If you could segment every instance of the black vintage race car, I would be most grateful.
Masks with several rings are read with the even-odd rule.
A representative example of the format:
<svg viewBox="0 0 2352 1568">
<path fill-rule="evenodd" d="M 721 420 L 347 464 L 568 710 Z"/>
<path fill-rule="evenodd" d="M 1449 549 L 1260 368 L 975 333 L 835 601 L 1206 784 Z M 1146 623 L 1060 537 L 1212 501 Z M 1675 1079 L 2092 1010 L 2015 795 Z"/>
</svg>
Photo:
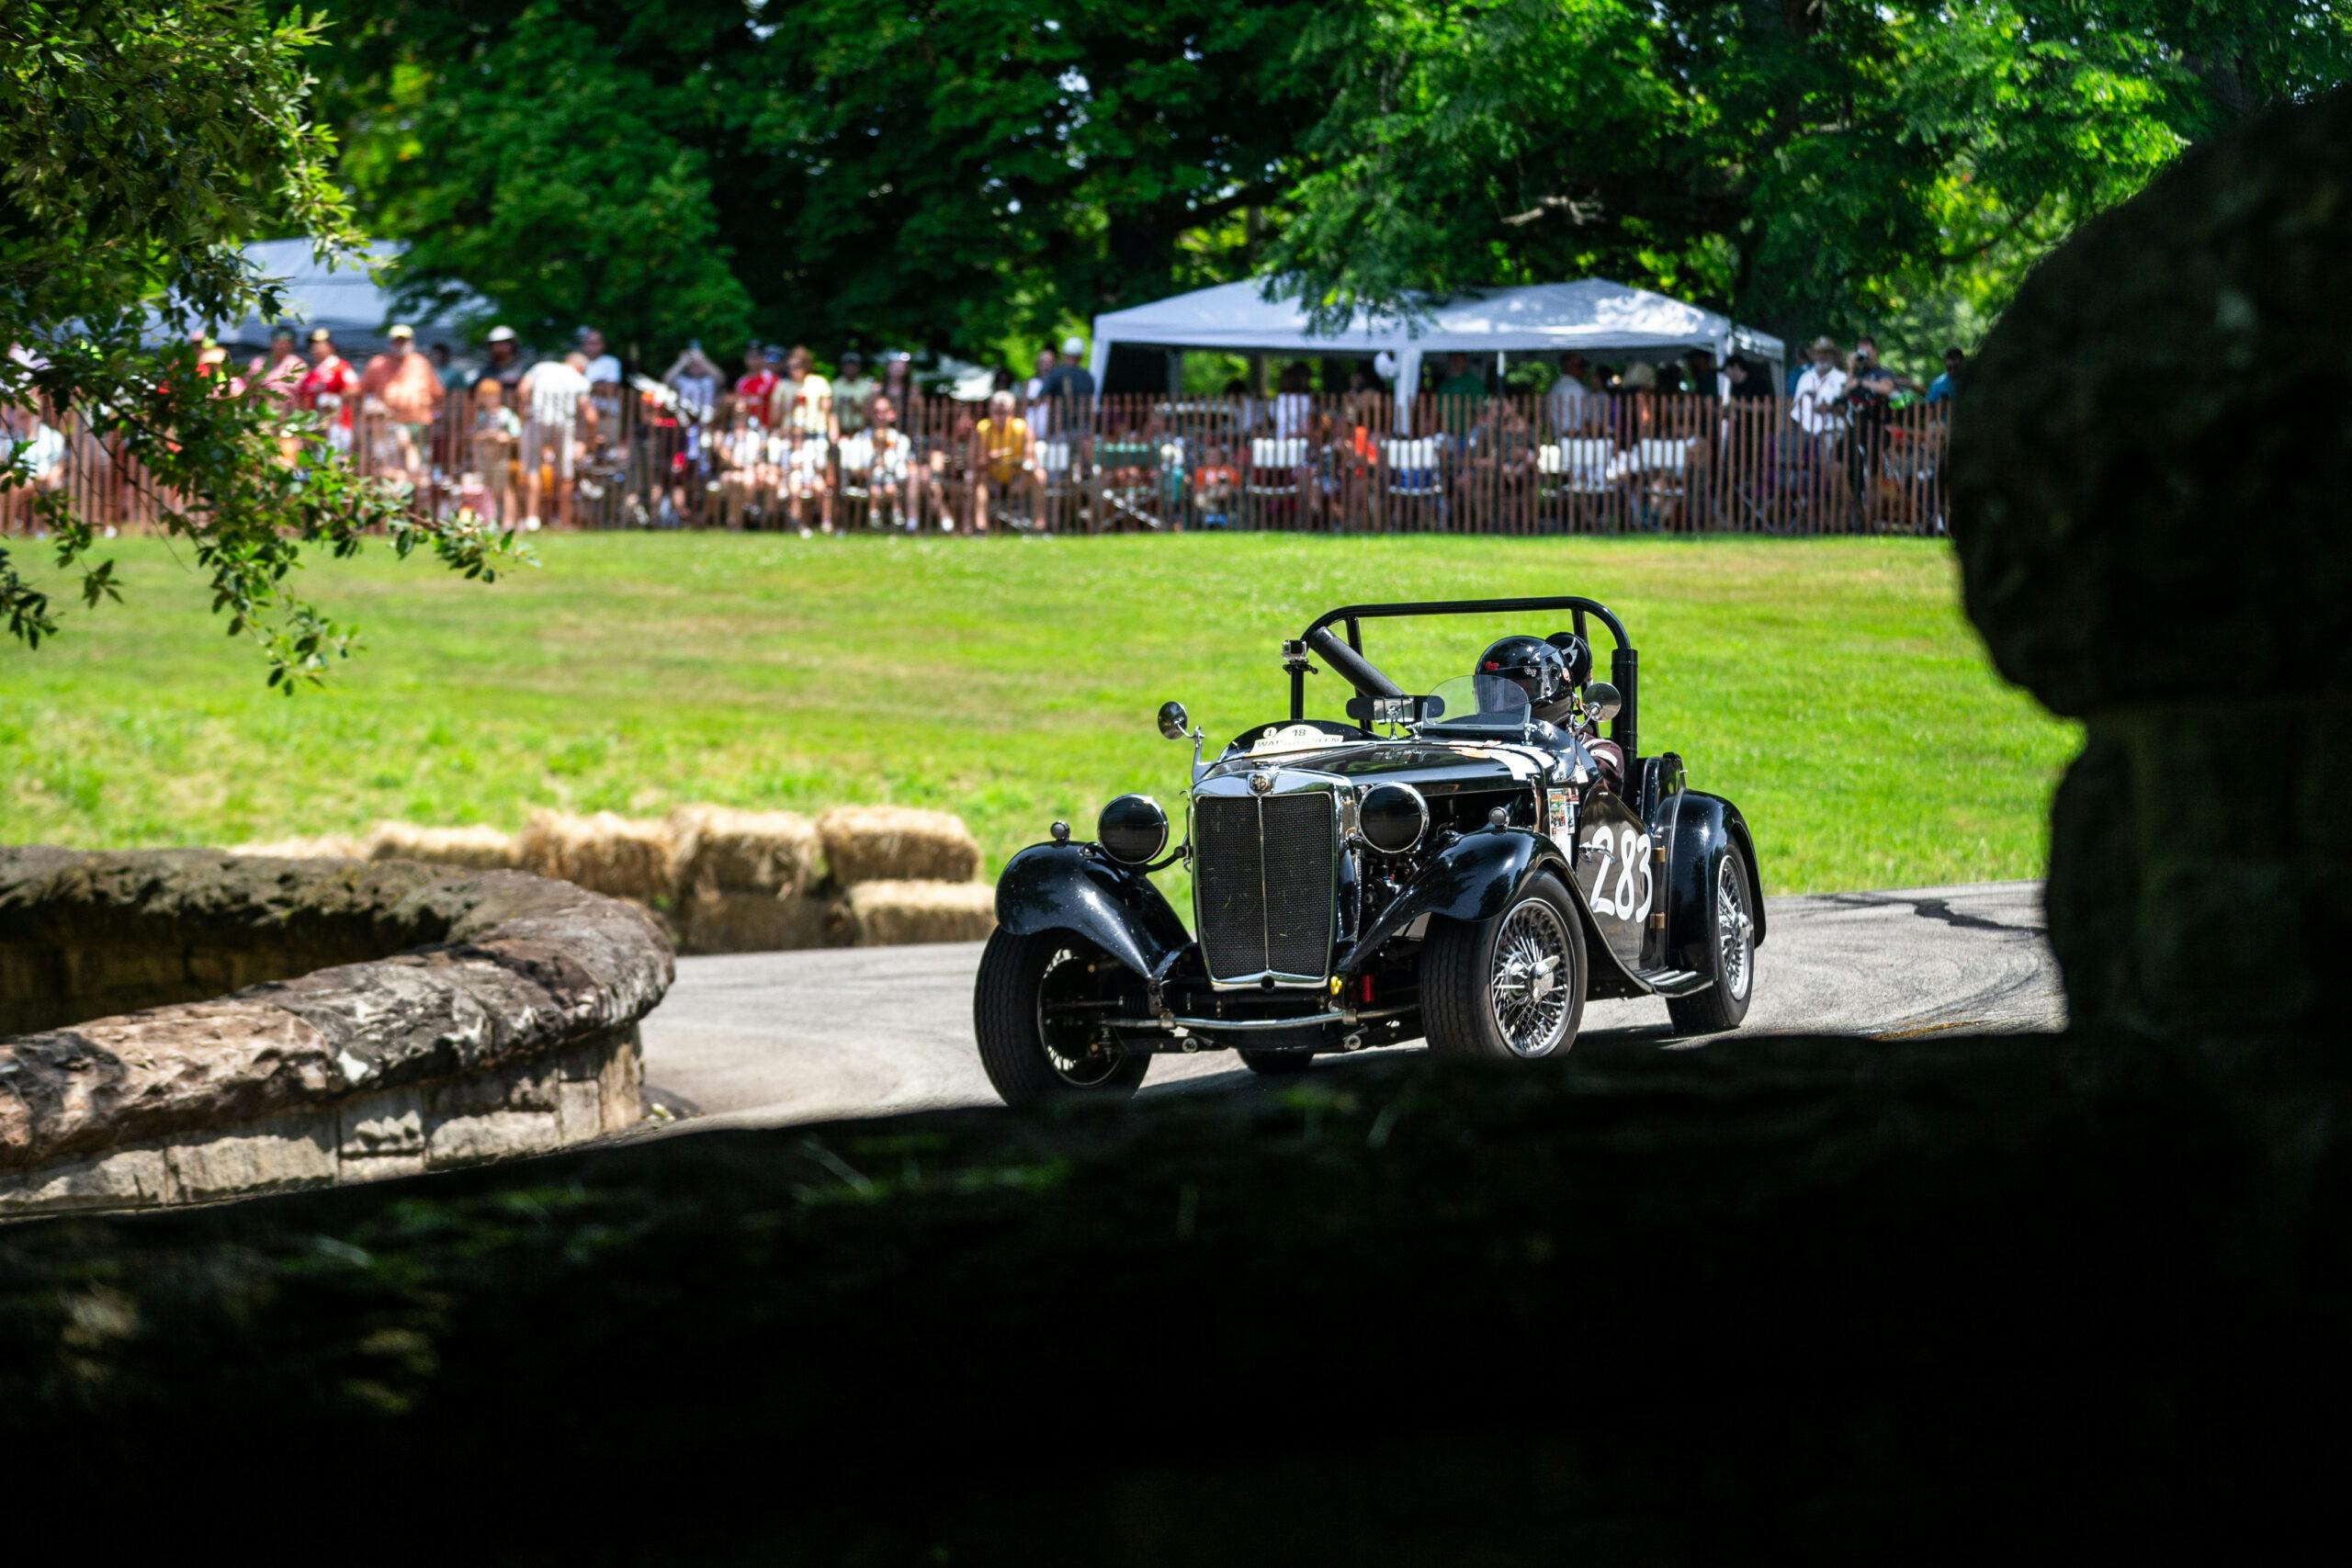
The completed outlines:
<svg viewBox="0 0 2352 1568">
<path fill-rule="evenodd" d="M 1157 1052 L 1234 1048 L 1261 1074 L 1300 1071 L 1316 1055 L 1426 1037 L 1433 1050 L 1475 1056 L 1544 1058 L 1572 1046 L 1587 997 L 1662 996 L 1679 1032 L 1733 1028 L 1747 1012 L 1765 921 L 1754 847 L 1742 816 L 1728 800 L 1686 788 L 1679 756 L 1639 750 L 1638 656 L 1618 618 L 1597 601 L 1566 597 L 1351 605 L 1325 613 L 1283 649 L 1291 715 L 1239 734 L 1210 762 L 1179 703 L 1160 708 L 1162 734 L 1195 744 L 1184 844 L 1170 852 L 1170 816 L 1148 795 L 1125 795 L 1103 807 L 1093 842 L 1072 841 L 1066 823 L 1006 866 L 976 987 L 975 1028 L 985 1071 L 1008 1103 L 1134 1091 Z M 1405 693 L 1363 655 L 1363 624 L 1385 617 L 1468 615 L 1567 617 L 1569 629 L 1504 638 L 1484 650 L 1471 672 L 1422 695 Z M 1353 688 L 1345 721 L 1306 717 L 1306 685 L 1317 660 Z M 1181 860 L 1192 868 L 1196 939 L 1148 878 Z M 1595 626 L 1611 638 L 1610 681 L 1593 679 Z"/>
</svg>

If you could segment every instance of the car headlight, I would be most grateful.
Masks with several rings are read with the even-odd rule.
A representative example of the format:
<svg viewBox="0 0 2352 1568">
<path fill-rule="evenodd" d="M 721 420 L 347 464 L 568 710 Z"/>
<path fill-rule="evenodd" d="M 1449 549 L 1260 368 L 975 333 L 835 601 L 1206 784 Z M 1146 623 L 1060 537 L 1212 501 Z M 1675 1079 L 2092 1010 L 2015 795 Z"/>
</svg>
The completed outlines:
<svg viewBox="0 0 2352 1568">
<path fill-rule="evenodd" d="M 1419 791 L 1408 784 L 1389 783 L 1377 785 L 1363 795 L 1358 807 L 1358 832 L 1367 844 L 1382 853 L 1396 854 L 1408 852 L 1419 842 L 1429 825 L 1430 814 L 1426 802 Z"/>
<path fill-rule="evenodd" d="M 1104 807 L 1098 820 L 1097 840 L 1105 854 L 1121 864 L 1142 865 L 1159 856 L 1169 838 L 1169 819 L 1160 806 L 1148 795 L 1131 794 L 1115 798 Z"/>
</svg>

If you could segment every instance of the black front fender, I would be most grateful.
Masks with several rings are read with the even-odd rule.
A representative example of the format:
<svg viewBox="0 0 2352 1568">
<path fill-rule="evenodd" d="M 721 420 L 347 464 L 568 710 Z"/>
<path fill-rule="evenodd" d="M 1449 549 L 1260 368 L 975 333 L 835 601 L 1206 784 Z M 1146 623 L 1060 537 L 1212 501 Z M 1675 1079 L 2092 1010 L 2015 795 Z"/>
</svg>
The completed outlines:
<svg viewBox="0 0 2352 1568">
<path fill-rule="evenodd" d="M 1548 838 L 1523 830 L 1484 830 L 1468 833 L 1439 853 L 1372 923 L 1339 964 L 1340 973 L 1351 972 L 1385 942 L 1424 914 L 1467 921 L 1489 918 L 1500 912 L 1538 861 L 1555 862 L 1573 890 L 1565 858 Z"/>
<path fill-rule="evenodd" d="M 1143 874 L 1114 864 L 1087 844 L 1045 842 L 1019 852 L 1007 865 L 997 885 L 996 909 L 999 927 L 1017 936 L 1065 930 L 1084 938 L 1147 979 L 1157 981 L 1172 957 L 1190 945 L 1190 935 L 1166 899 Z"/>
<path fill-rule="evenodd" d="M 1666 961 L 1677 968 L 1707 969 L 1715 939 L 1711 918 L 1713 886 L 1725 849 L 1737 848 L 1746 865 L 1755 942 L 1759 947 L 1765 939 L 1765 915 L 1760 891 L 1760 871 L 1747 824 L 1736 807 L 1724 798 L 1702 792 L 1683 791 L 1660 803 L 1661 815 L 1671 815 Z"/>
</svg>

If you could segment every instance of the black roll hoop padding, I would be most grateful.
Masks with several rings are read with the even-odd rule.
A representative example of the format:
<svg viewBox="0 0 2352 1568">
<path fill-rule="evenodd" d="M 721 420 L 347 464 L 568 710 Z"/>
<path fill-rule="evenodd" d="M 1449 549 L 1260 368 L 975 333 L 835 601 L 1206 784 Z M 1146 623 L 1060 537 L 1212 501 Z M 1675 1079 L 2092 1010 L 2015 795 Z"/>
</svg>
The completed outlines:
<svg viewBox="0 0 2352 1568">
<path fill-rule="evenodd" d="M 1303 639 L 1332 670 L 1349 682 L 1362 695 L 1376 698 L 1399 698 L 1407 694 L 1354 649 L 1320 625 L 1310 630 Z"/>
</svg>

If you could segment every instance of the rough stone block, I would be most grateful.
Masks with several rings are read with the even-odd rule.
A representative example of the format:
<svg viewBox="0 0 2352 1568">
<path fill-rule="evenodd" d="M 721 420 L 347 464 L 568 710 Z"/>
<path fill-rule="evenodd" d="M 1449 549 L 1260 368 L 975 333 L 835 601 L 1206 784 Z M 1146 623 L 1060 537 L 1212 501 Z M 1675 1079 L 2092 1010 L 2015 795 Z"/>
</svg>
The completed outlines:
<svg viewBox="0 0 2352 1568">
<path fill-rule="evenodd" d="M 553 1111 L 556 1108 L 556 1088 L 562 1076 L 559 1060 L 552 1057 L 517 1063 L 463 1077 L 442 1080 L 425 1089 L 427 1122 L 460 1119 L 503 1111 Z"/>
<path fill-rule="evenodd" d="M 196 1201 L 263 1192 L 330 1185 L 336 1179 L 336 1119 L 331 1114 L 282 1121 L 257 1128 L 185 1142 L 170 1149 L 170 1161 L 182 1201 Z"/>
<path fill-rule="evenodd" d="M 421 1174 L 427 1168 L 425 1157 L 421 1149 L 415 1154 L 358 1158 L 345 1157 L 338 1163 L 336 1185 L 349 1185 Z"/>
<path fill-rule="evenodd" d="M 430 1132 L 426 1156 L 429 1168 L 442 1168 L 543 1152 L 560 1147 L 562 1140 L 557 1114 L 551 1111 L 499 1111 L 437 1122 Z"/>
<path fill-rule="evenodd" d="M 557 1087 L 557 1113 L 560 1138 L 566 1144 L 577 1143 L 598 1135 L 604 1129 L 602 1087 L 595 1079 L 582 1081 L 564 1081 Z"/>
<path fill-rule="evenodd" d="M 168 1160 L 161 1148 L 132 1148 L 0 1178 L 0 1213 L 26 1213 L 94 1207 L 149 1207 L 177 1201 Z"/>
<path fill-rule="evenodd" d="M 424 1089 L 412 1087 L 365 1097 L 342 1107 L 340 1151 L 343 1159 L 367 1159 L 413 1155 L 421 1157 L 425 1146 L 425 1098 Z"/>
<path fill-rule="evenodd" d="M 625 1034 L 615 1040 L 599 1079 L 602 1103 L 602 1121 L 605 1131 L 616 1131 L 635 1124 L 643 1117 L 642 1059 L 638 1029 L 632 1024 Z"/>
</svg>

